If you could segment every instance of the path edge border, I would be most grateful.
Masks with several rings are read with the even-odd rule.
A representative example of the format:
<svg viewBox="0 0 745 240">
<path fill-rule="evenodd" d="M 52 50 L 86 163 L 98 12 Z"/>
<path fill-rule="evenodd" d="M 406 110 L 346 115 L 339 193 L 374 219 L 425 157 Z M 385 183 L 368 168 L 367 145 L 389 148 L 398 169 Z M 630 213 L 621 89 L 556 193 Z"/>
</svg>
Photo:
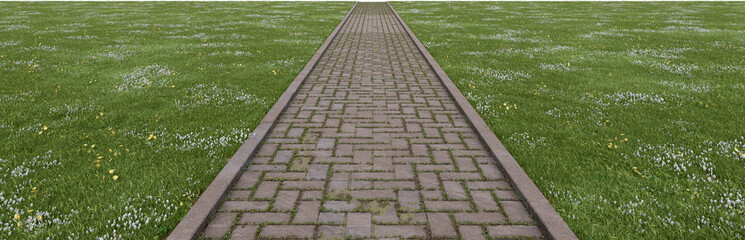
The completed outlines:
<svg viewBox="0 0 745 240">
<path fill-rule="evenodd" d="M 250 135 L 219 173 L 167 238 L 168 240 L 191 239 L 198 239 L 200 234 L 207 226 L 208 222 L 212 216 L 217 210 L 219 205 L 226 196 L 231 187 L 241 174 L 260 144 L 275 125 L 281 114 L 287 107 L 305 80 L 317 63 L 320 58 L 327 50 L 331 42 L 338 34 L 342 27 L 347 21 L 349 17 L 358 5 L 357 1 L 351 8 L 315 54 L 288 87 Z"/>
<path fill-rule="evenodd" d="M 541 229 L 546 233 L 549 239 L 578 239 L 574 233 L 551 205 L 545 197 L 500 141 L 451 80 L 418 39 L 413 32 L 403 20 L 390 3 L 386 2 L 389 7 L 395 15 L 397 19 L 414 42 L 456 103 L 458 107 L 465 116 L 468 121 L 482 139 L 489 151 L 493 154 L 515 190 L 523 199 L 527 205 L 528 209 L 537 220 Z"/>
</svg>

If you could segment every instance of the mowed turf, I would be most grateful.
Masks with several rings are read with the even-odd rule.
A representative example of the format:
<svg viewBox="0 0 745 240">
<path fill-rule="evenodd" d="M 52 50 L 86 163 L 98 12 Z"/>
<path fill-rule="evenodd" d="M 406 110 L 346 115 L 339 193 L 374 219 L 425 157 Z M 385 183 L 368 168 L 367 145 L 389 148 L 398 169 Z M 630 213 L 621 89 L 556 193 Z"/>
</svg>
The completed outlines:
<svg viewBox="0 0 745 240">
<path fill-rule="evenodd" d="M 0 3 L 0 239 L 40 239 L 49 238 L 94 239 L 158 239 L 172 230 L 265 114 L 351 7 L 353 3 L 151 3 L 7 3 Z"/>
<path fill-rule="evenodd" d="M 580 239 L 737 239 L 745 236 L 745 50 L 745 3 L 724 3 L 517 3 L 460 2 L 456 3 L 412 3 L 394 2 L 394 7 L 554 206 Z"/>
</svg>

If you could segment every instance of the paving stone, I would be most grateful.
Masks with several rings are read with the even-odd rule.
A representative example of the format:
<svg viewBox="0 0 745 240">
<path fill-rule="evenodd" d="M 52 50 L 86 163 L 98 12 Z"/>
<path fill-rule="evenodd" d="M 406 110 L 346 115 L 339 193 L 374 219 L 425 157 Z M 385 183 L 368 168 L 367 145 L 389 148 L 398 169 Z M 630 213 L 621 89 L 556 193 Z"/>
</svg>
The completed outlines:
<svg viewBox="0 0 745 240">
<path fill-rule="evenodd" d="M 317 220 L 321 203 L 320 201 L 301 201 L 298 207 L 298 210 L 292 222 L 296 224 L 301 223 L 313 223 Z"/>
<path fill-rule="evenodd" d="M 304 200 L 321 200 L 323 192 L 321 191 L 303 191 L 301 199 Z"/>
<path fill-rule="evenodd" d="M 352 173 L 352 179 L 374 180 L 393 180 L 396 178 L 395 177 L 394 173 L 374 172 L 355 172 L 357 173 Z"/>
<path fill-rule="evenodd" d="M 342 226 L 336 226 L 322 225 L 318 227 L 318 236 L 322 239 L 330 239 L 343 238 L 344 236 L 344 227 Z"/>
<path fill-rule="evenodd" d="M 474 164 L 472 159 L 471 158 L 461 157 L 456 157 L 456 162 L 460 171 L 477 171 L 476 165 Z"/>
<path fill-rule="evenodd" d="M 456 166 L 447 164 L 448 165 L 438 164 L 421 164 L 417 165 L 417 171 L 422 172 L 428 172 L 435 171 L 439 172 L 446 171 L 452 171 L 456 168 L 454 167 Z"/>
<path fill-rule="evenodd" d="M 260 233 L 260 236 L 266 237 L 281 238 L 297 237 L 300 238 L 311 238 L 314 234 L 314 230 L 315 226 L 311 225 L 266 225 Z"/>
<path fill-rule="evenodd" d="M 325 138 L 319 140 L 316 146 L 316 149 L 333 149 L 333 148 L 335 144 L 335 140 L 333 139 Z"/>
<path fill-rule="evenodd" d="M 384 199 L 393 199 L 395 198 L 395 194 L 393 190 L 352 190 L 354 191 L 350 191 L 350 193 L 354 198 L 363 200 Z"/>
<path fill-rule="evenodd" d="M 373 215 L 373 220 L 378 223 L 394 224 L 398 223 L 398 218 L 396 208 L 394 203 L 393 202 L 389 202 L 387 206 L 385 208 L 383 213 L 378 215 Z"/>
<path fill-rule="evenodd" d="M 398 191 L 398 201 L 401 208 L 401 209 L 415 211 L 419 209 L 420 207 L 420 201 L 419 192 L 417 191 Z"/>
<path fill-rule="evenodd" d="M 316 180 L 320 179 L 322 180 L 327 178 L 328 173 L 329 165 L 321 164 L 311 164 L 307 174 L 306 179 L 311 180 Z"/>
<path fill-rule="evenodd" d="M 208 225 L 205 229 L 202 235 L 207 238 L 215 238 L 215 239 L 223 237 L 232 228 L 229 226 L 216 226 Z"/>
<path fill-rule="evenodd" d="M 486 226 L 489 236 L 496 238 L 501 238 L 505 237 L 509 238 L 516 237 L 542 237 L 543 235 L 540 229 L 536 226 L 514 225 L 501 225 L 497 226 Z"/>
<path fill-rule="evenodd" d="M 392 171 L 393 169 L 393 165 L 392 158 L 390 157 L 375 157 L 373 161 L 374 162 L 373 169 L 375 170 Z"/>
<path fill-rule="evenodd" d="M 302 179 L 305 177 L 306 173 L 302 172 L 266 172 L 264 176 L 264 180 L 297 180 Z"/>
<path fill-rule="evenodd" d="M 301 137 L 304 131 L 304 128 L 291 128 L 287 133 L 287 137 L 292 138 L 297 138 Z"/>
<path fill-rule="evenodd" d="M 467 211 L 471 210 L 470 202 L 466 201 L 436 201 L 424 200 L 424 204 L 427 209 L 434 211 Z"/>
<path fill-rule="evenodd" d="M 367 237 L 371 236 L 371 230 L 372 232 L 371 223 L 371 213 L 349 213 L 347 217 L 346 234 L 347 237 Z"/>
<path fill-rule="evenodd" d="M 527 210 L 521 201 L 502 201 L 501 203 L 505 213 L 510 221 L 510 222 L 515 223 L 529 223 L 533 222 Z"/>
<path fill-rule="evenodd" d="M 407 225 L 375 225 L 375 237 L 400 237 L 405 238 L 426 237 L 427 235 L 426 227 L 417 225 L 413 226 Z"/>
<path fill-rule="evenodd" d="M 294 151 L 292 150 L 280 150 L 279 152 L 278 150 L 274 157 L 273 162 L 278 163 L 288 163 L 291 159 L 294 153 Z"/>
<path fill-rule="evenodd" d="M 248 200 L 252 191 L 248 190 L 232 190 L 234 191 L 230 191 L 227 197 L 228 200 Z"/>
<path fill-rule="evenodd" d="M 478 209 L 481 211 L 495 211 L 499 209 L 499 207 L 489 191 L 471 191 L 471 196 Z"/>
<path fill-rule="evenodd" d="M 259 185 L 256 190 L 253 197 L 255 199 L 266 199 L 273 198 L 277 189 L 279 185 L 279 182 L 273 181 L 264 181 L 259 184 Z"/>
<path fill-rule="evenodd" d="M 505 223 L 504 217 L 500 213 L 494 212 L 488 212 L 468 213 L 458 212 L 453 214 L 457 222 L 463 224 L 463 223 L 482 224 L 486 224 Z"/>
<path fill-rule="evenodd" d="M 279 191 L 276 198 L 274 203 L 273 208 L 276 211 L 291 211 L 294 207 L 296 201 L 300 193 L 299 191 Z"/>
<path fill-rule="evenodd" d="M 205 229 L 203 234 L 205 237 L 214 238 L 218 238 L 224 236 L 231 228 L 233 224 L 237 217 L 238 213 L 217 213 L 214 218 L 212 222 L 211 221 Z"/>
<path fill-rule="evenodd" d="M 353 180 L 352 182 L 351 180 L 351 184 L 350 188 L 353 189 L 367 189 L 372 188 L 372 181 L 367 181 Z"/>
<path fill-rule="evenodd" d="M 515 192 L 513 191 L 495 190 L 494 192 L 498 199 L 499 198 L 501 200 L 519 200 L 519 198 Z"/>
<path fill-rule="evenodd" d="M 483 234 L 483 230 L 481 226 L 460 226 L 459 229 L 460 232 L 463 240 L 484 240 L 486 239 Z"/>
<path fill-rule="evenodd" d="M 335 211 L 350 211 L 355 208 L 356 208 L 357 205 L 353 203 L 346 201 L 326 201 L 323 206 L 326 210 Z"/>
<path fill-rule="evenodd" d="M 490 164 L 488 165 L 479 165 L 483 173 L 485 178 L 492 180 L 497 179 L 501 179 L 504 177 L 503 176 L 500 171 L 499 171 L 495 165 Z"/>
<path fill-rule="evenodd" d="M 430 228 L 432 232 L 432 236 L 437 237 L 456 237 L 457 233 L 448 213 L 427 213 L 427 219 L 430 225 Z"/>
<path fill-rule="evenodd" d="M 480 189 L 510 189 L 511 187 L 508 182 L 500 181 L 467 181 L 466 183 L 467 187 L 471 190 Z"/>
<path fill-rule="evenodd" d="M 437 190 L 430 190 L 426 191 L 420 191 L 422 195 L 425 200 L 439 200 L 444 199 L 441 191 Z"/>
<path fill-rule="evenodd" d="M 288 223 L 290 219 L 290 213 L 283 213 L 261 212 L 255 212 L 257 213 L 250 212 L 246 212 L 248 213 L 243 213 L 240 219 L 239 224 L 248 224 L 257 225 L 261 223 Z"/>
<path fill-rule="evenodd" d="M 284 181 L 282 187 L 284 189 L 323 189 L 326 182 L 322 181 Z"/>
<path fill-rule="evenodd" d="M 460 182 L 452 181 L 443 181 L 443 185 L 446 193 L 447 193 L 448 199 L 453 200 L 459 200 L 468 199 L 468 198 L 465 191 Z"/>
<path fill-rule="evenodd" d="M 231 240 L 234 239 L 239 240 L 237 239 L 244 240 L 251 240 L 255 239 L 255 236 L 258 230 L 259 226 L 255 226 L 237 225 L 233 230 L 230 237 Z"/>
<path fill-rule="evenodd" d="M 439 181 L 435 173 L 423 172 L 418 174 L 419 183 L 422 188 L 425 189 L 432 189 L 439 188 L 440 186 Z"/>
<path fill-rule="evenodd" d="M 432 151 L 433 160 L 435 163 L 442 164 L 452 164 L 453 162 L 448 152 L 446 151 Z"/>
<path fill-rule="evenodd" d="M 377 181 L 373 182 L 373 188 L 376 189 L 401 189 L 399 190 L 408 189 L 416 189 L 416 183 L 413 181 Z"/>
<path fill-rule="evenodd" d="M 359 151 L 354 151 L 354 155 L 353 160 L 355 163 L 368 163 L 372 162 L 372 151 L 358 150 Z"/>
<path fill-rule="evenodd" d="M 235 189 L 248 189 L 254 187 L 254 186 L 258 181 L 261 174 L 260 172 L 245 172 L 239 179 L 235 185 Z"/>
<path fill-rule="evenodd" d="M 349 182 L 346 180 L 331 180 L 333 181 L 329 181 L 328 188 L 330 191 L 337 190 L 345 190 L 348 188 Z"/>
<path fill-rule="evenodd" d="M 343 224 L 344 222 L 345 214 L 343 213 L 323 212 L 319 214 L 319 218 L 317 222 L 322 223 Z"/>
<path fill-rule="evenodd" d="M 220 211 L 243 211 L 262 210 L 266 210 L 269 206 L 269 201 L 224 201 L 220 208 Z"/>
<path fill-rule="evenodd" d="M 444 172 L 440 173 L 441 180 L 474 180 L 481 179 L 481 175 L 479 173 L 473 172 Z"/>
</svg>

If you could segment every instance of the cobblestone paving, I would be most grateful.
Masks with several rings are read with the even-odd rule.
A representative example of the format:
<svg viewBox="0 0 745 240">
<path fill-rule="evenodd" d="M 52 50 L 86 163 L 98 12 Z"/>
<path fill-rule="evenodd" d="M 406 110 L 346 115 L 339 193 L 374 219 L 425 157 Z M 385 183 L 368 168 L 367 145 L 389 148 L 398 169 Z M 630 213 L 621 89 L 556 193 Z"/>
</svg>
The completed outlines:
<svg viewBox="0 0 745 240">
<path fill-rule="evenodd" d="M 340 31 L 261 146 L 202 235 L 207 238 L 253 239 L 258 238 L 449 238 L 475 239 L 515 237 L 543 238 L 542 233 L 497 166 L 418 49 L 385 3 L 360 3 Z"/>
</svg>

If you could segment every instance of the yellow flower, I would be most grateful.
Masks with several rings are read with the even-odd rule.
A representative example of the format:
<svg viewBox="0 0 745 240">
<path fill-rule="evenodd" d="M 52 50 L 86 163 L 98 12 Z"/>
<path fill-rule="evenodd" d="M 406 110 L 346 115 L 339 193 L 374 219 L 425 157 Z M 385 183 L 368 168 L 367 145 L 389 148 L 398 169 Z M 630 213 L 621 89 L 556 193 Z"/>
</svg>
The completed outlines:
<svg viewBox="0 0 745 240">
<path fill-rule="evenodd" d="M 43 130 L 47 130 L 49 128 L 47 126 L 43 126 Z"/>
<path fill-rule="evenodd" d="M 15 214 L 14 217 L 14 219 L 20 219 L 20 215 L 19 214 Z"/>
<path fill-rule="evenodd" d="M 113 180 L 117 180 L 118 179 L 118 175 L 114 175 L 112 178 Z"/>
<path fill-rule="evenodd" d="M 42 216 L 41 215 L 37 215 L 36 218 L 38 220 L 42 220 Z"/>
<path fill-rule="evenodd" d="M 183 206 L 183 202 L 181 202 L 180 201 L 179 206 Z"/>
<path fill-rule="evenodd" d="M 116 169 L 110 169 L 109 172 L 111 174 L 113 174 L 115 170 Z"/>
</svg>

